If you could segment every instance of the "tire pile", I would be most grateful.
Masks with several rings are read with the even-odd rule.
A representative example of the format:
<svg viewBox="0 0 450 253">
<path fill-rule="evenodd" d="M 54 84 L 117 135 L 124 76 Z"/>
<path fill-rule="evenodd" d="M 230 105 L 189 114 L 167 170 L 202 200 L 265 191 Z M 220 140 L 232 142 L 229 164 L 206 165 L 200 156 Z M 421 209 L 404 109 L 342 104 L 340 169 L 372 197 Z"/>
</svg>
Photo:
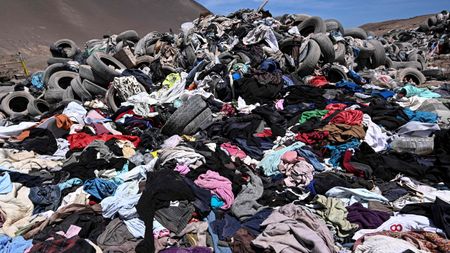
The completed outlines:
<svg viewBox="0 0 450 253">
<path fill-rule="evenodd" d="M 431 75 L 425 76 L 430 53 L 440 43 L 429 38 L 441 37 L 448 32 L 448 12 L 437 14 L 416 30 L 391 32 L 380 38 L 360 28 L 347 29 L 337 20 L 305 15 L 288 14 L 274 18 L 268 11 L 240 10 L 227 16 L 208 15 L 182 25 L 180 34 L 151 32 L 143 37 L 133 30 L 88 41 L 82 51 L 71 39 L 62 39 L 50 46 L 51 57 L 45 70 L 33 74 L 30 79 L 13 87 L 0 87 L 2 118 L 0 128 L 1 145 L 0 154 L 0 252 L 198 252 L 449 252 L 450 216 L 450 84 L 445 79 L 437 86 L 428 85 Z"/>
</svg>

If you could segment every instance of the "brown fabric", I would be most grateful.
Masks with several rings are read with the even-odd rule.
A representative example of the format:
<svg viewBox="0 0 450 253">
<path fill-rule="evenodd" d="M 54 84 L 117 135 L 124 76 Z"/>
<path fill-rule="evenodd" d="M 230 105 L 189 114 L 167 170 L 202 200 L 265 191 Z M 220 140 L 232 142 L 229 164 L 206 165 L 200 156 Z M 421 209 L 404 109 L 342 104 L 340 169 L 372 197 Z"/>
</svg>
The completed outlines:
<svg viewBox="0 0 450 253">
<path fill-rule="evenodd" d="M 63 114 L 62 114 L 55 116 L 56 124 L 57 127 L 66 130 L 70 130 L 70 127 L 74 124 L 69 117 Z"/>
<path fill-rule="evenodd" d="M 368 209 L 378 211 L 387 212 L 392 215 L 393 211 L 393 209 L 392 207 L 377 201 L 369 201 L 368 204 Z"/>
<path fill-rule="evenodd" d="M 247 253 L 256 253 L 254 249 L 252 247 L 251 241 L 255 239 L 246 229 L 242 228 L 240 228 L 236 233 L 233 238 L 233 242 L 231 246 L 233 252 L 236 253 L 242 253 L 240 252 Z"/>
<path fill-rule="evenodd" d="M 319 131 L 328 131 L 329 134 L 327 139 L 333 142 L 346 142 L 353 138 L 362 139 L 366 138 L 365 137 L 365 131 L 363 127 L 359 125 L 334 124 L 331 124 L 324 127 Z"/>
<path fill-rule="evenodd" d="M 134 236 L 130 233 L 126 226 L 124 222 L 118 218 L 116 218 L 109 223 L 106 227 L 102 234 L 101 233 L 97 239 L 97 245 L 103 249 L 113 246 L 120 246 L 128 241 L 133 241 L 137 245 L 136 239 L 134 241 Z"/>
<path fill-rule="evenodd" d="M 92 213 L 101 214 L 102 210 L 100 205 L 92 205 L 92 206 L 77 204 L 71 204 L 57 210 L 49 219 L 47 219 L 42 222 L 36 224 L 31 229 L 22 235 L 26 239 L 30 239 L 41 231 L 47 226 L 55 223 L 63 221 L 66 217 L 73 213 L 83 214 L 86 213 Z"/>
</svg>

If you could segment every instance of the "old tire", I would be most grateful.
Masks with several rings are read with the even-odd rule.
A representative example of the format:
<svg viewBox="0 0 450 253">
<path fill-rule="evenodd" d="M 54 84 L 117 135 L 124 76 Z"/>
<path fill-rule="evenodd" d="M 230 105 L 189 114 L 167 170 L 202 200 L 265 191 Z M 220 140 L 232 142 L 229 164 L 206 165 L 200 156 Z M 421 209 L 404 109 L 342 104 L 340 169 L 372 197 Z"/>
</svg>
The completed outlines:
<svg viewBox="0 0 450 253">
<path fill-rule="evenodd" d="M 139 68 L 146 67 L 150 67 L 151 63 L 156 59 L 153 57 L 148 55 L 144 55 L 136 58 L 136 63 L 135 67 L 141 69 Z"/>
<path fill-rule="evenodd" d="M 50 105 L 47 101 L 40 99 L 35 99 L 28 103 L 27 109 L 29 115 L 34 116 L 38 116 L 43 114 L 49 111 L 50 109 Z"/>
<path fill-rule="evenodd" d="M 4 112 L 11 117 L 22 116 L 23 116 L 28 114 L 28 104 L 32 102 L 35 99 L 32 95 L 25 91 L 15 91 L 17 92 L 12 92 L 5 96 L 2 100 L 0 105 L 3 112 Z"/>
<path fill-rule="evenodd" d="M 311 40 L 312 39 L 317 42 L 320 48 L 321 54 L 321 58 L 322 62 L 327 63 L 333 62 L 335 58 L 335 53 L 332 41 L 331 40 L 326 34 L 320 33 L 319 34 L 315 34 L 311 36 Z"/>
<path fill-rule="evenodd" d="M 320 48 L 317 42 L 313 40 L 309 40 L 308 45 L 300 54 L 300 61 L 299 65 L 296 70 L 297 74 L 301 77 L 303 77 L 309 75 L 314 72 L 314 70 L 316 66 L 319 61 L 321 54 Z"/>
<path fill-rule="evenodd" d="M 200 95 L 194 95 L 172 114 L 167 121 L 163 127 L 162 126 L 161 132 L 169 136 L 176 134 L 182 134 L 186 126 L 195 118 L 207 107 L 206 103 Z"/>
<path fill-rule="evenodd" d="M 66 88 L 70 87 L 71 81 L 74 79 L 79 77 L 78 73 L 67 71 L 59 71 L 51 75 L 51 76 L 48 82 L 48 89 L 50 90 L 63 92 Z"/>
<path fill-rule="evenodd" d="M 71 58 L 67 58 L 55 57 L 50 57 L 47 61 L 47 63 L 48 65 L 57 64 L 59 63 L 62 64 L 66 63 L 72 60 Z"/>
<path fill-rule="evenodd" d="M 359 54 L 357 58 L 362 59 L 368 59 L 372 57 L 375 51 L 375 47 L 370 43 L 367 41 L 363 41 L 363 45 L 358 45 L 357 47 L 359 50 Z"/>
<path fill-rule="evenodd" d="M 138 34 L 135 30 L 128 30 L 119 34 L 116 38 L 116 42 L 127 41 L 131 41 L 135 43 L 139 41 L 140 39 L 139 35 Z"/>
<path fill-rule="evenodd" d="M 372 68 L 376 68 L 380 66 L 385 64 L 386 60 L 386 55 L 385 50 L 381 42 L 377 40 L 369 40 L 368 42 L 373 45 L 374 48 L 374 52 L 370 59 L 370 67 Z"/>
<path fill-rule="evenodd" d="M 78 51 L 78 47 L 75 42 L 69 39 L 63 39 L 56 41 L 54 44 L 55 47 L 63 49 L 67 57 L 68 58 L 72 58 L 76 55 Z M 55 56 L 54 54 L 53 56 Z"/>
<path fill-rule="evenodd" d="M 106 95 L 107 90 L 99 85 L 87 79 L 84 79 L 82 82 L 82 86 L 91 94 L 95 96 L 95 95 L 99 95 L 104 96 Z"/>
<path fill-rule="evenodd" d="M 299 25 L 298 24 L 298 29 L 301 35 L 306 36 L 312 33 L 326 33 L 326 27 L 325 23 L 321 18 L 317 16 L 313 16 L 305 20 Z"/>
<path fill-rule="evenodd" d="M 342 80 L 347 80 L 347 76 L 343 68 L 339 66 L 331 66 L 327 71 L 326 77 L 329 82 L 336 83 Z"/>
<path fill-rule="evenodd" d="M 420 71 L 414 68 L 404 68 L 406 69 L 399 70 L 397 73 L 397 81 L 398 79 L 401 83 L 402 82 L 406 79 L 410 79 L 411 80 L 418 85 L 422 84 L 426 82 L 426 78 L 425 77 Z"/>
<path fill-rule="evenodd" d="M 71 82 L 71 87 L 75 95 L 76 94 L 79 98 L 80 96 L 81 101 L 83 102 L 92 100 L 92 96 L 86 88 L 84 87 L 83 86 L 80 78 L 78 77 L 79 78 L 74 78 Z"/>
<path fill-rule="evenodd" d="M 346 65 L 346 61 L 345 57 L 346 53 L 346 45 L 343 43 L 339 43 L 339 42 L 334 45 L 335 55 L 335 59 L 334 61 L 342 65 Z"/>
<path fill-rule="evenodd" d="M 52 75 L 57 72 L 65 70 L 68 71 L 70 71 L 70 69 L 68 65 L 61 63 L 57 63 L 55 64 L 50 65 L 44 70 L 43 77 L 43 82 L 45 86 L 48 86 L 48 82 L 51 76 Z"/>
<path fill-rule="evenodd" d="M 344 34 L 344 29 L 342 25 L 338 20 L 334 19 L 328 19 L 324 21 L 326 26 L 326 31 L 329 32 L 334 31 L 338 31 L 342 34 Z"/>
<path fill-rule="evenodd" d="M 198 115 L 190 122 L 189 122 L 183 130 L 182 132 L 183 134 L 192 135 L 196 133 L 202 125 L 211 120 L 212 118 L 212 111 L 208 108 L 207 108 L 204 110 Z"/>
<path fill-rule="evenodd" d="M 344 29 L 344 36 L 349 36 L 351 37 L 360 39 L 365 40 L 367 39 L 367 34 L 365 30 L 361 28 L 350 28 L 348 29 Z"/>
<path fill-rule="evenodd" d="M 90 56 L 88 57 L 87 62 L 95 73 L 97 74 L 103 79 L 109 82 L 113 80 L 115 76 L 116 77 L 120 76 L 120 73 L 115 70 L 118 69 L 126 69 L 126 67 L 119 61 L 113 57 L 107 54 L 99 52 L 95 52 Z"/>
<path fill-rule="evenodd" d="M 109 82 L 102 78 L 92 70 L 92 68 L 88 65 L 80 65 L 79 68 L 79 74 L 82 79 L 86 79 L 90 81 L 98 84 L 102 86 L 107 87 L 109 83 Z"/>
</svg>

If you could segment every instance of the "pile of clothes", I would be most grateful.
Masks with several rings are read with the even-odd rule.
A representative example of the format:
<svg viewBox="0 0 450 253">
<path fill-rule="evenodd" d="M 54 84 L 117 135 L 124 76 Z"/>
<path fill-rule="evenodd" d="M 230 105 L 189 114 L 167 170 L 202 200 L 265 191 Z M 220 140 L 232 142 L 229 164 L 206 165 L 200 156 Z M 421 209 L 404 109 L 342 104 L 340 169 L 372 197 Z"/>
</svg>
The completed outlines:
<svg viewBox="0 0 450 253">
<path fill-rule="evenodd" d="M 176 35 L 153 32 L 140 39 L 129 31 L 103 40 L 89 41 L 85 51 L 77 52 L 70 43 L 57 43 L 52 52 L 67 56 L 51 59 L 64 61 L 73 53 L 71 62 L 50 64 L 40 80 L 38 74 L 28 83 L 19 87 L 37 98 L 29 100 L 25 111 L 18 107 L 0 121 L 0 252 L 12 253 L 101 252 L 145 253 L 150 252 L 172 253 L 291 252 L 450 252 L 450 112 L 449 108 L 450 84 L 443 81 L 439 86 L 420 85 L 425 82 L 415 69 L 396 79 L 379 59 L 387 59 L 384 51 L 380 53 L 376 42 L 344 35 L 338 21 L 329 20 L 329 28 L 321 18 L 286 15 L 275 20 L 267 11 L 241 10 L 226 17 L 209 15 L 182 25 L 182 33 Z M 337 58 L 327 50 L 327 40 L 337 50 L 344 45 L 344 53 Z M 135 66 L 123 67 L 111 56 L 115 51 L 125 66 L 129 59 Z M 22 94 L 7 101 L 25 103 Z"/>
</svg>

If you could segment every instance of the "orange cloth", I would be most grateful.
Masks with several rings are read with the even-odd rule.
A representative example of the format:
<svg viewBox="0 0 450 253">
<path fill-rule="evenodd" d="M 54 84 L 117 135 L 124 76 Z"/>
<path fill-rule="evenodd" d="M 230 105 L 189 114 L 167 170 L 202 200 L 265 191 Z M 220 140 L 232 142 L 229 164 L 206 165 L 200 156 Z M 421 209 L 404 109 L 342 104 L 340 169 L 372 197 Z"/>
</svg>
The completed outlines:
<svg viewBox="0 0 450 253">
<path fill-rule="evenodd" d="M 69 117 L 63 114 L 62 114 L 55 116 L 56 124 L 57 127 L 66 130 L 70 130 L 71 126 L 74 124 Z"/>
</svg>

